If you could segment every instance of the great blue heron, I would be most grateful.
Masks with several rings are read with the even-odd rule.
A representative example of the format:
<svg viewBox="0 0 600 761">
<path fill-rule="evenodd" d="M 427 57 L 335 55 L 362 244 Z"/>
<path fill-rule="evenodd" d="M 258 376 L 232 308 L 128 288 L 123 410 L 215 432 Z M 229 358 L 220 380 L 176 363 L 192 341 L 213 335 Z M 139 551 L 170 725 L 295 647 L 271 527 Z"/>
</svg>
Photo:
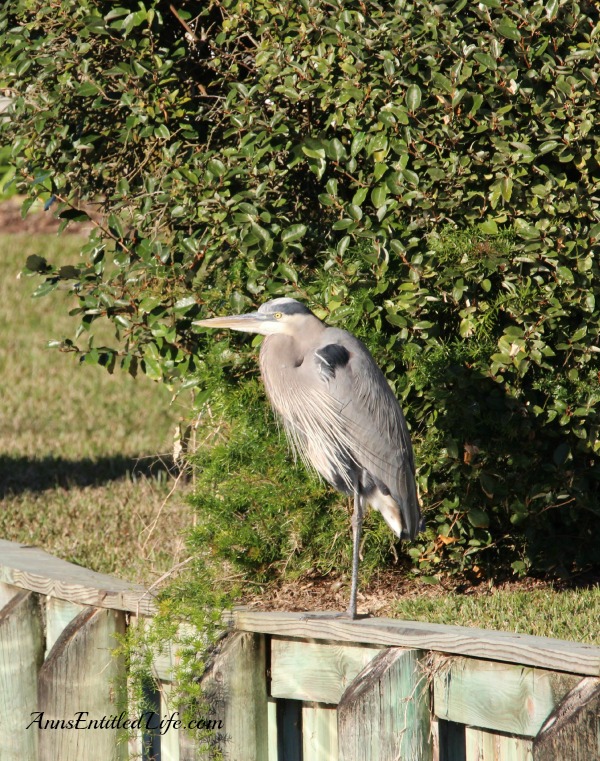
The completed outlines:
<svg viewBox="0 0 600 761">
<path fill-rule="evenodd" d="M 199 320 L 195 324 L 212 328 L 225 328 L 266 335 L 260 350 L 260 368 L 267 395 L 273 408 L 282 420 L 290 442 L 302 460 L 339 491 L 354 496 L 352 581 L 348 615 L 356 619 L 360 543 L 364 511 L 367 503 L 380 512 L 392 531 L 400 538 L 414 539 L 420 528 L 421 519 L 414 477 L 413 453 L 405 420 L 397 400 L 380 369 L 363 343 L 347 331 L 326 325 L 303 304 L 291 298 L 276 298 L 261 305 L 257 312 Z"/>
</svg>

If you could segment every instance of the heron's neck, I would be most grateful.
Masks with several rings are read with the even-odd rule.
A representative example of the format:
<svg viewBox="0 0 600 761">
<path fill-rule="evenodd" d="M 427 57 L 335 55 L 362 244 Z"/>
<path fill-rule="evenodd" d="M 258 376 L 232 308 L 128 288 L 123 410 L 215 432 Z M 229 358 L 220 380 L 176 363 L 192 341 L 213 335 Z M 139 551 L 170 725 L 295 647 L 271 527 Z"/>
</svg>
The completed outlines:
<svg viewBox="0 0 600 761">
<path fill-rule="evenodd" d="M 260 364 L 263 375 L 278 372 L 287 368 L 296 366 L 303 358 L 304 352 L 300 342 L 294 337 L 284 334 L 273 334 L 265 336 L 261 345 L 260 354 Z"/>
<path fill-rule="evenodd" d="M 296 365 L 310 351 L 319 345 L 322 332 L 326 329 L 326 325 L 313 315 L 308 313 L 301 321 L 296 321 L 293 328 L 289 327 L 289 332 L 274 333 L 266 336 L 261 347 L 261 362 L 266 361 L 270 365 L 274 364 L 278 366 Z"/>
</svg>

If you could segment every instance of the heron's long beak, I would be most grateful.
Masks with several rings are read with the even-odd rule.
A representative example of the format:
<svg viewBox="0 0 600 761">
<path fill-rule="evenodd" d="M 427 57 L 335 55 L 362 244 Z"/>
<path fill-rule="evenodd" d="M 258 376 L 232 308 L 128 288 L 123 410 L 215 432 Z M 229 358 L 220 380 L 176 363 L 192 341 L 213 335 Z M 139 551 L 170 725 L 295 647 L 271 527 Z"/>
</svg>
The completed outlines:
<svg viewBox="0 0 600 761">
<path fill-rule="evenodd" d="M 269 315 L 263 315 L 255 312 L 246 314 L 225 316 L 194 321 L 192 324 L 215 329 L 220 328 L 232 329 L 243 332 L 263 334 L 267 334 L 271 332 L 270 327 L 274 322 Z"/>
</svg>

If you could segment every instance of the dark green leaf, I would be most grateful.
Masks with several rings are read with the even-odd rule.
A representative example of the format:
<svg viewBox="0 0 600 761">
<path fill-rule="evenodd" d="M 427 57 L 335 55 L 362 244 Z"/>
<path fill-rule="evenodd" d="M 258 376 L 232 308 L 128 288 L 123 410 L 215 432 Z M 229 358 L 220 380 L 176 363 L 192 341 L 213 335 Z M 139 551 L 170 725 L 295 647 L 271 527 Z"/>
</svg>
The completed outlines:
<svg viewBox="0 0 600 761">
<path fill-rule="evenodd" d="M 50 270 L 51 268 L 48 264 L 47 260 L 43 257 L 34 254 L 27 257 L 25 268 L 31 272 L 44 273 Z"/>
</svg>

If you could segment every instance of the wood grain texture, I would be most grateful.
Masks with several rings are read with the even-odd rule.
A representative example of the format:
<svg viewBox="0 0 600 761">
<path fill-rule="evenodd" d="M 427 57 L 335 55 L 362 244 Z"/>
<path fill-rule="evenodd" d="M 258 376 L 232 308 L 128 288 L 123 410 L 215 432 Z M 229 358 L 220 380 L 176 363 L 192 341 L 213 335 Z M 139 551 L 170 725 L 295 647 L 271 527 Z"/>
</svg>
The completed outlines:
<svg viewBox="0 0 600 761">
<path fill-rule="evenodd" d="M 592 678 L 585 678 L 568 694 L 544 724 L 533 744 L 533 761 L 600 761 L 600 679 Z"/>
<path fill-rule="evenodd" d="M 352 620 L 337 617 L 333 614 L 323 613 L 316 619 L 301 613 L 271 612 L 266 613 L 237 608 L 227 619 L 236 629 L 284 636 L 343 642 L 397 646 L 465 655 L 472 657 L 537 667 L 583 675 L 600 676 L 600 647 L 554 639 L 472 628 L 379 618 Z"/>
<path fill-rule="evenodd" d="M 579 680 L 577 676 L 549 672 L 544 670 L 521 667 L 490 661 L 454 657 L 439 659 L 433 670 L 434 713 L 439 718 L 461 724 L 534 738 L 546 719 L 560 701 Z"/>
<path fill-rule="evenodd" d="M 432 761 L 433 751 L 430 734 L 429 690 L 427 676 L 421 666 L 421 659 L 423 655 L 420 651 L 391 648 L 382 651 L 368 664 L 344 693 L 338 707 L 339 761 Z"/>
<path fill-rule="evenodd" d="M 21 761 L 37 758 L 37 727 L 27 729 L 32 713 L 37 710 L 37 676 L 43 660 L 44 650 L 44 640 L 40 606 L 35 595 L 24 590 L 13 597 L 0 612 L 0 760 L 5 761 Z"/>
<path fill-rule="evenodd" d="M 268 725 L 266 673 L 266 644 L 263 636 L 246 632 L 235 632 L 222 641 L 220 650 L 202 681 L 203 694 L 214 707 L 215 718 L 223 722 L 223 731 L 227 736 L 227 741 L 222 744 L 222 749 L 227 758 L 237 761 L 268 761 Z"/>
<path fill-rule="evenodd" d="M 39 761 L 92 761 L 99 759 L 114 761 L 125 758 L 127 753 L 126 737 L 115 728 L 102 728 L 86 722 L 108 722 L 125 710 L 126 690 L 126 674 L 124 661 L 112 653 L 118 644 L 117 636 L 125 633 L 125 615 L 121 612 L 91 608 L 87 608 L 69 623 L 56 642 L 39 672 L 38 689 L 38 709 L 41 713 L 38 732 L 39 750 Z M 60 723 L 70 721 L 75 722 L 80 718 L 80 729 Z M 57 728 L 46 725 L 46 721 L 55 722 Z"/>
<path fill-rule="evenodd" d="M 155 612 L 155 608 L 152 595 L 141 586 L 129 583 L 105 574 L 101 574 L 67 562 L 53 556 L 40 549 L 0 539 L 0 582 L 2 582 L 45 595 L 85 605 L 127 611 L 150 616 Z"/>
<path fill-rule="evenodd" d="M 271 642 L 271 695 L 276 698 L 282 698 L 321 703 L 337 704 L 345 690 L 369 661 L 373 659 L 381 649 L 376 647 L 356 645 L 341 645 L 337 643 L 318 642 L 272 637 Z"/>
<path fill-rule="evenodd" d="M 337 714 L 335 707 L 318 703 L 302 703 L 302 744 L 303 750 L 302 761 L 338 761 L 338 747 Z"/>
<path fill-rule="evenodd" d="M 532 761 L 532 740 L 492 733 L 466 726 L 465 731 L 466 752 L 465 761 Z"/>
</svg>

